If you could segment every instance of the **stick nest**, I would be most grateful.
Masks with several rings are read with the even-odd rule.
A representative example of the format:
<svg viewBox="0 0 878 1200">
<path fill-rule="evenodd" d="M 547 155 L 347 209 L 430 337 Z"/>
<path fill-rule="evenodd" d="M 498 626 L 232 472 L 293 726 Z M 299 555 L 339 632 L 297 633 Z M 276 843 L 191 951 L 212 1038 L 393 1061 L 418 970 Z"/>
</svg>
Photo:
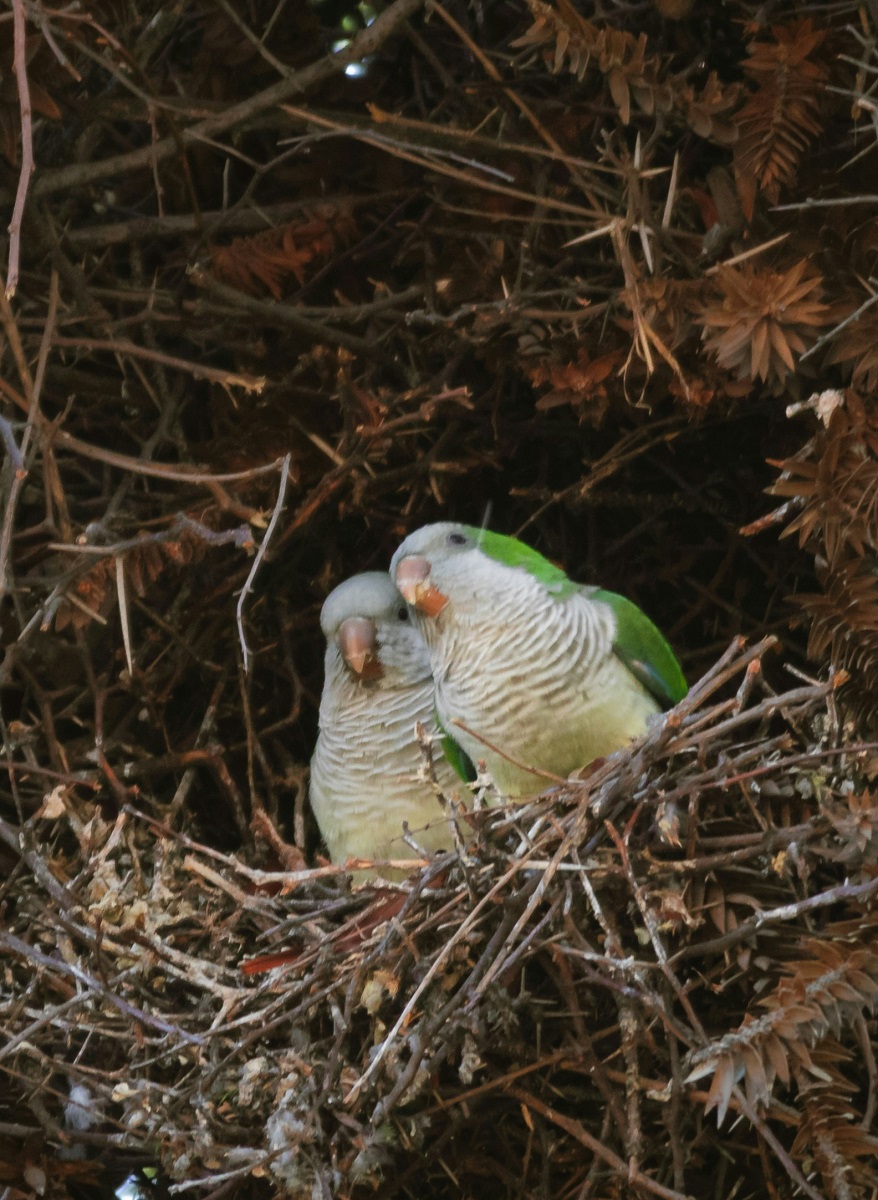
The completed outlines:
<svg viewBox="0 0 878 1200">
<path fill-rule="evenodd" d="M 546 1195 L 705 1195 L 712 1179 L 729 1195 L 760 1177 L 809 1193 L 871 1182 L 878 1141 L 871 1132 L 878 1083 L 867 1030 L 878 998 L 878 844 L 875 809 L 854 756 L 838 748 L 833 680 L 776 694 L 762 680 L 763 644 L 746 650 L 736 643 L 682 704 L 630 751 L 598 764 L 585 779 L 527 805 L 457 817 L 464 851 L 433 860 L 404 884 L 348 888 L 334 869 L 269 871 L 175 833 L 129 803 L 111 820 L 82 803 L 49 804 L 27 830 L 6 935 L 6 986 L 22 1000 L 7 1016 L 4 1058 L 25 1088 L 38 1090 L 48 1144 L 98 1147 L 107 1162 L 122 1150 L 159 1156 L 170 1177 L 187 1185 L 235 1183 L 235 1194 L 380 1195 Z M 68 1119 L 72 1102 L 89 1109 L 92 1124 L 78 1138 Z M 739 1116 L 730 1156 L 728 1124 Z M 94 1163 L 64 1164 L 88 1174 Z"/>
</svg>

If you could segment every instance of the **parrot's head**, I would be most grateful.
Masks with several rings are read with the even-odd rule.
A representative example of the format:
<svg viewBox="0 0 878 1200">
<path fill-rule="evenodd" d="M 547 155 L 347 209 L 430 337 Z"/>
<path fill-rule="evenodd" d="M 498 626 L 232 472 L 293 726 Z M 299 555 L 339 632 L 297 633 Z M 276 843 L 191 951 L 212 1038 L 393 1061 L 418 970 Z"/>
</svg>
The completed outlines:
<svg viewBox="0 0 878 1200">
<path fill-rule="evenodd" d="M 333 590 L 324 603 L 319 621 L 327 643 L 327 654 L 339 663 L 356 681 L 369 682 L 400 675 L 411 682 L 428 677 L 430 672 L 426 649 L 419 634 L 410 621 L 407 607 L 389 575 L 381 572 L 368 572 L 349 578 Z"/>
<path fill-rule="evenodd" d="M 403 597 L 420 618 L 434 619 L 440 616 L 450 602 L 464 600 L 478 582 L 483 567 L 473 530 L 463 525 L 444 522 L 426 526 L 410 534 L 396 551 L 391 562 L 390 574 Z"/>
<path fill-rule="evenodd" d="M 462 524 L 444 522 L 426 526 L 410 534 L 397 550 L 391 562 L 390 574 L 403 597 L 415 612 L 429 641 L 428 627 L 450 606 L 457 618 L 478 613 L 482 617 L 502 613 L 515 594 L 522 594 L 531 589 L 563 597 L 576 588 L 561 570 L 535 551 L 515 538 Z"/>
</svg>

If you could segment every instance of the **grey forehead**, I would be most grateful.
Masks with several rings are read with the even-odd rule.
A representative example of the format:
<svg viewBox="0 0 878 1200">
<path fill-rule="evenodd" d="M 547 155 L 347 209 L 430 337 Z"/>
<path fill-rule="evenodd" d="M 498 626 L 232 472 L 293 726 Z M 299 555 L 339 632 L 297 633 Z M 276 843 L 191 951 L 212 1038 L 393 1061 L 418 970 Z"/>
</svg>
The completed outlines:
<svg viewBox="0 0 878 1200">
<path fill-rule="evenodd" d="M 434 550 L 438 547 L 445 547 L 448 534 L 457 532 L 464 533 L 464 528 L 461 524 L 453 522 L 440 522 L 421 527 L 408 535 L 394 556 L 394 561 L 398 561 L 402 549 L 407 554 Z"/>
<path fill-rule="evenodd" d="M 392 616 L 404 602 L 388 574 L 383 572 L 368 572 L 351 577 L 336 587 L 325 600 L 320 617 L 321 627 L 325 635 L 337 629 L 343 621 L 350 617 L 362 617 L 378 620 Z"/>
</svg>

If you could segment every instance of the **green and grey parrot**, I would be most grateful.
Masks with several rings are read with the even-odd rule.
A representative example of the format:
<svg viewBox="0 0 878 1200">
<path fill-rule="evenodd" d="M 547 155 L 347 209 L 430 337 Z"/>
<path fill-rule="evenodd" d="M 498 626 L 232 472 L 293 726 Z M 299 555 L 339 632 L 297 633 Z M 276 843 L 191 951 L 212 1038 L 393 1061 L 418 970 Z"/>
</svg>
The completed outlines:
<svg viewBox="0 0 878 1200">
<path fill-rule="evenodd" d="M 418 843 L 431 851 L 452 846 L 452 833 L 433 790 L 422 774 L 423 760 L 414 729 L 419 721 L 431 735 L 437 735 L 430 661 L 425 644 L 401 596 L 386 573 L 372 572 L 354 576 L 335 588 L 323 605 L 320 621 L 326 639 L 325 676 L 319 712 L 319 734 L 311 762 L 310 803 L 333 862 L 344 863 L 349 857 L 369 859 L 414 858 L 416 853 L 402 838 L 404 820 Z M 434 756 L 437 779 L 446 795 L 467 793 L 440 749 Z"/>
<path fill-rule="evenodd" d="M 614 593 L 572 582 L 562 570 L 517 539 L 461 524 L 441 523 L 425 526 L 408 536 L 392 558 L 391 573 L 429 647 L 439 722 L 473 761 L 483 760 L 501 794 L 519 800 L 544 791 L 547 774 L 564 777 L 599 757 L 609 755 L 643 733 L 656 714 L 680 701 L 688 690 L 680 665 L 659 631 L 634 603 Z"/>
</svg>

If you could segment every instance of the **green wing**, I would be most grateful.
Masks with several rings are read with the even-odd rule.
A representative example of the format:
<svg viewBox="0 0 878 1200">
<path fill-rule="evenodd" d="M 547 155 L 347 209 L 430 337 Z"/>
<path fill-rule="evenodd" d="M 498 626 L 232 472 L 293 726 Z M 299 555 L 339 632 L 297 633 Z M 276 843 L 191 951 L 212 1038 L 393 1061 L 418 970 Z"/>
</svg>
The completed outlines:
<svg viewBox="0 0 878 1200">
<path fill-rule="evenodd" d="M 434 714 L 440 733 L 440 742 L 445 757 L 461 780 L 467 783 L 475 782 L 477 776 L 476 768 L 467 754 L 445 729 L 434 709 Z"/>
<path fill-rule="evenodd" d="M 688 693 L 688 686 L 679 663 L 670 647 L 654 624 L 633 602 L 620 595 L 600 589 L 590 591 L 590 599 L 601 601 L 611 606 L 618 624 L 613 648 L 616 655 L 663 707 L 672 707 Z"/>
<path fill-rule="evenodd" d="M 507 566 L 525 569 L 545 586 L 551 592 L 560 597 L 570 595 L 579 590 L 580 586 L 569 579 L 564 572 L 539 553 L 516 538 L 469 526 L 461 526 L 466 533 L 488 557 Z"/>
</svg>

